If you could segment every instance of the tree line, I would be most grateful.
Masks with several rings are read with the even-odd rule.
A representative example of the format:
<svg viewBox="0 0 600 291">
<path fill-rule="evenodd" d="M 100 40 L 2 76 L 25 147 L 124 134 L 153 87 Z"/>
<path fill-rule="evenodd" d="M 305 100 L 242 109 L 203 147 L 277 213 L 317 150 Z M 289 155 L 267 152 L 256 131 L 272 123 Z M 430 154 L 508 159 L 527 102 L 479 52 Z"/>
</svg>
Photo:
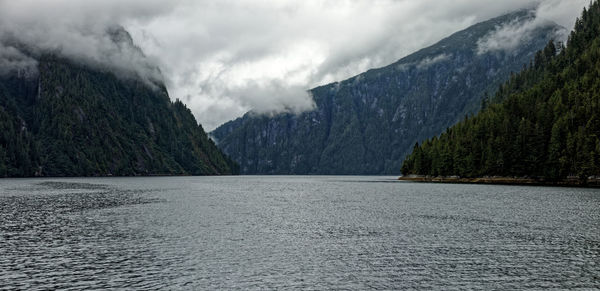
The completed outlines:
<svg viewBox="0 0 600 291">
<path fill-rule="evenodd" d="M 474 177 L 489 176 L 510 176 L 540 178 L 556 181 L 574 175 L 585 181 L 589 176 L 600 176 L 600 3 L 594 0 L 582 13 L 568 39 L 566 47 L 562 43 L 549 42 L 520 73 L 511 75 L 510 79 L 500 87 L 492 98 L 485 97 L 482 102 L 482 109 L 476 116 L 466 116 L 463 121 L 449 128 L 442 134 L 415 145 L 413 151 L 404 161 L 401 170 L 404 175 L 415 174 L 421 175 Z"/>
</svg>

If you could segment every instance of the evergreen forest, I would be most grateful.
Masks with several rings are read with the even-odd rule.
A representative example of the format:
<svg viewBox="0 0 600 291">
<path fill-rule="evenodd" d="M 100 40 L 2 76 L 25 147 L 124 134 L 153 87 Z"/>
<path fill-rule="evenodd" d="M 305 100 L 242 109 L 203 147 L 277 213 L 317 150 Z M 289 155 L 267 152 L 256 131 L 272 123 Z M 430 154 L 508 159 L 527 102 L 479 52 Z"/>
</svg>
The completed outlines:
<svg viewBox="0 0 600 291">
<path fill-rule="evenodd" d="M 526 177 L 554 181 L 577 177 L 581 181 L 586 181 L 589 177 L 600 176 L 600 2 L 594 1 L 582 13 L 568 39 L 566 45 L 550 41 L 545 48 L 537 53 L 531 63 L 518 74 L 513 74 L 507 82 L 501 85 L 494 96 L 485 100 L 482 105 L 483 109 L 476 116 L 466 116 L 463 121 L 449 128 L 442 134 L 415 145 L 413 151 L 404 161 L 400 172 L 405 175 L 453 176 L 468 177 L 501 176 L 506 177 Z"/>
</svg>

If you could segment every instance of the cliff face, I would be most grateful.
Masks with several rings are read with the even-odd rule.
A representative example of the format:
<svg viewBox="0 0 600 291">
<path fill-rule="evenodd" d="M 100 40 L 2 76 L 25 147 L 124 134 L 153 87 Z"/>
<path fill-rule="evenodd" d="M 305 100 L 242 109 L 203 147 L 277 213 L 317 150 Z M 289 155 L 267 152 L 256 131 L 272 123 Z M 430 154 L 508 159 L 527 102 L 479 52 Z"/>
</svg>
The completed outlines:
<svg viewBox="0 0 600 291">
<path fill-rule="evenodd" d="M 494 93 L 500 84 L 508 78 L 512 72 L 518 71 L 533 58 L 534 53 L 555 37 L 561 28 L 554 24 L 543 25 L 533 29 L 527 38 L 520 42 L 518 46 L 507 50 L 482 49 L 486 39 L 501 27 L 524 25 L 531 17 L 527 11 L 520 11 L 477 24 L 385 67 L 371 70 L 347 80 L 315 88 L 310 91 L 316 104 L 315 110 L 297 115 L 291 114 L 282 114 L 272 117 L 256 115 L 251 112 L 242 117 L 221 126 L 211 133 L 216 139 L 220 148 L 240 164 L 242 173 L 249 174 L 397 174 L 405 157 L 416 142 L 438 134 L 467 115 L 477 112 L 480 108 L 485 92 Z"/>
<path fill-rule="evenodd" d="M 236 172 L 237 165 L 223 155 L 209 138 L 188 109 L 179 101 L 171 102 L 164 86 L 159 82 L 149 83 L 133 76 L 119 76 L 110 71 L 61 57 L 51 53 L 31 53 L 11 45 L 12 50 L 19 50 L 19 54 L 35 60 L 34 71 L 7 69 L 0 75 L 0 177 L 45 176 L 145 175 L 208 174 L 231 174 Z M 115 40 L 132 43 L 128 34 L 121 31 L 114 34 Z"/>
</svg>

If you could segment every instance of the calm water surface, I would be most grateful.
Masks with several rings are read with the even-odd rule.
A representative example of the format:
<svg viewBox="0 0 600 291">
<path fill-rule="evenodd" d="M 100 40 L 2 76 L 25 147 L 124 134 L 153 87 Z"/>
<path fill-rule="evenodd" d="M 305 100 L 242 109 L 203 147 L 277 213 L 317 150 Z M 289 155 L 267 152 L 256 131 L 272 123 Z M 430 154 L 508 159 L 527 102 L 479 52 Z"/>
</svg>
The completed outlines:
<svg viewBox="0 0 600 291">
<path fill-rule="evenodd" d="M 522 289 L 569 288 L 600 289 L 600 189 L 467 185 L 422 184 L 394 181 L 394 177 L 275 177 L 180 177 L 69 179 L 0 179 L 0 290 L 21 289 L 30 290 L 104 288 L 142 289 L 420 289 Z"/>
</svg>

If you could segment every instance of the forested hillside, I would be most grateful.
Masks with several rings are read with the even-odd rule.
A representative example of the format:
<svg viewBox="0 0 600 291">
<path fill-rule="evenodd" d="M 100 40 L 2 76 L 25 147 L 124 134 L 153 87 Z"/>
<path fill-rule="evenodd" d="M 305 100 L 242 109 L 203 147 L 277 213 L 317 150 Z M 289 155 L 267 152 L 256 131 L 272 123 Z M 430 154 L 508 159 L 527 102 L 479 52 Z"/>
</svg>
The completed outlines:
<svg viewBox="0 0 600 291">
<path fill-rule="evenodd" d="M 63 58 L 52 53 L 36 55 L 36 72 L 5 69 L 0 76 L 0 177 L 53 176 L 134 175 L 213 174 L 231 174 L 237 172 L 237 165 L 223 155 L 197 123 L 191 112 L 180 102 L 171 102 L 163 85 L 159 83 L 148 84 L 135 78 L 118 77 L 111 72 Z M 21 49 L 22 54 L 28 53 L 15 45 L 12 50 Z"/>
<path fill-rule="evenodd" d="M 463 177 L 500 176 L 530 177 L 554 181 L 577 175 L 583 182 L 591 176 L 600 176 L 600 4 L 595 0 L 589 8 L 584 10 L 568 40 L 566 48 L 551 42 L 535 56 L 534 62 L 503 85 L 488 107 L 475 116 L 467 118 L 438 137 L 427 140 L 421 145 L 416 145 L 412 153 L 404 162 L 401 170 L 404 175 L 413 174 L 439 176 L 457 175 Z"/>
<path fill-rule="evenodd" d="M 528 26 L 534 16 L 528 11 L 518 11 L 474 25 L 385 67 L 371 70 L 346 80 L 315 88 L 309 91 L 317 105 L 314 110 L 300 114 L 285 113 L 273 116 L 260 115 L 250 112 L 243 117 L 225 124 L 211 133 L 222 150 L 240 164 L 241 172 L 247 174 L 397 174 L 406 155 L 410 153 L 415 142 L 439 134 L 448 127 L 459 121 L 467 114 L 477 112 L 481 107 L 482 92 L 495 92 L 500 84 L 507 80 L 512 72 L 518 72 L 533 58 L 536 51 L 540 49 L 561 30 L 555 23 L 546 23 L 531 30 L 525 38 L 514 47 L 503 49 L 485 49 L 485 42 L 501 29 Z"/>
</svg>

